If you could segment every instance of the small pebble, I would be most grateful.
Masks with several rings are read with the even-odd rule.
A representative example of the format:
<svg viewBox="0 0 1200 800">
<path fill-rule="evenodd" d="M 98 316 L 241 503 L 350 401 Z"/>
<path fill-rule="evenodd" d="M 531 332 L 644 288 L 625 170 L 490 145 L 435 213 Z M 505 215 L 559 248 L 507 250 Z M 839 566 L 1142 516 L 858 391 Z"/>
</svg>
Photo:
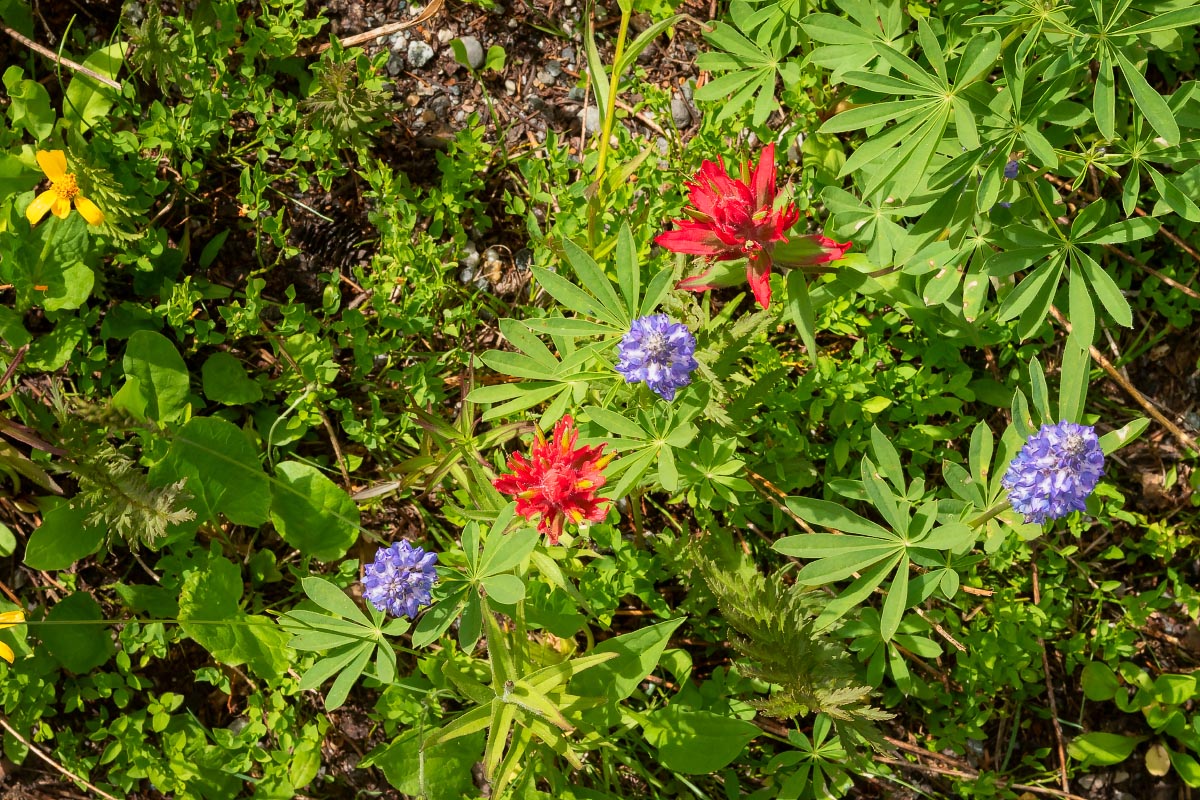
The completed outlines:
<svg viewBox="0 0 1200 800">
<path fill-rule="evenodd" d="M 428 44 L 422 40 L 415 40 L 409 43 L 407 50 L 407 61 L 415 68 L 419 68 L 423 67 L 431 61 L 435 55 L 433 48 Z"/>
<path fill-rule="evenodd" d="M 571 62 L 575 60 L 576 55 L 575 48 L 568 46 L 563 49 L 560 54 L 561 58 L 569 62 Z"/>
<path fill-rule="evenodd" d="M 690 108 L 686 100 L 682 97 L 677 95 L 671 100 L 671 111 L 673 120 L 676 126 L 680 128 L 686 127 L 690 125 L 692 121 L 692 116 Z"/>
<path fill-rule="evenodd" d="M 577 102 L 583 102 L 585 95 L 585 90 L 581 87 L 572 87 L 568 93 L 568 99 Z"/>
<path fill-rule="evenodd" d="M 547 64 L 545 71 L 551 76 L 555 78 L 562 74 L 562 66 L 557 62 L 552 61 Z"/>
<path fill-rule="evenodd" d="M 581 112 L 584 125 L 584 129 L 586 133 L 593 134 L 600 131 L 600 116 L 598 108 L 595 105 L 587 107 L 585 111 Z"/>
<path fill-rule="evenodd" d="M 396 52 L 392 52 L 386 65 L 385 69 L 390 76 L 395 77 L 399 75 L 404 70 L 405 64 L 403 56 Z"/>
<path fill-rule="evenodd" d="M 482 68 L 485 62 L 485 54 L 482 46 L 479 40 L 473 36 L 467 36 L 460 39 L 466 54 L 466 59 L 469 67 L 474 70 L 478 70 Z"/>
<path fill-rule="evenodd" d="M 517 86 L 515 82 L 510 79 L 505 80 L 505 89 L 507 94 L 511 96 L 516 93 Z"/>
<path fill-rule="evenodd" d="M 437 38 L 440 44 L 447 44 L 454 36 L 452 31 L 448 29 L 443 29 L 438 31 Z"/>
<path fill-rule="evenodd" d="M 536 80 L 540 85 L 551 86 L 555 83 L 555 77 L 544 70 L 539 70 L 536 76 Z"/>
</svg>

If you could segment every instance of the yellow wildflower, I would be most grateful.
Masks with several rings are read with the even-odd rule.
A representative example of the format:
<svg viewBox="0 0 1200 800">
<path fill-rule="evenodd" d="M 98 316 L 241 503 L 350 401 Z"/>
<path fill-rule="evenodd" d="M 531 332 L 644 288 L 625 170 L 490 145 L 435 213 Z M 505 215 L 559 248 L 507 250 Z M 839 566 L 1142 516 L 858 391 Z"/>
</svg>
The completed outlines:
<svg viewBox="0 0 1200 800">
<path fill-rule="evenodd" d="M 89 224 L 98 225 L 103 222 L 104 216 L 100 209 L 91 201 L 80 195 L 75 175 L 68 172 L 65 154 L 61 149 L 50 151 L 37 151 L 36 158 L 41 168 L 51 182 L 50 188 L 39 194 L 29 206 L 25 214 L 31 225 L 37 224 L 48 211 L 52 211 L 58 218 L 67 218 L 72 201 L 79 212 Z"/>
<path fill-rule="evenodd" d="M 19 610 L 15 610 L 0 613 L 0 629 L 8 628 L 20 624 L 24 623 L 25 619 L 23 611 Z M 5 642 L 0 641 L 0 657 L 12 664 L 15 656 L 12 649 Z"/>
</svg>

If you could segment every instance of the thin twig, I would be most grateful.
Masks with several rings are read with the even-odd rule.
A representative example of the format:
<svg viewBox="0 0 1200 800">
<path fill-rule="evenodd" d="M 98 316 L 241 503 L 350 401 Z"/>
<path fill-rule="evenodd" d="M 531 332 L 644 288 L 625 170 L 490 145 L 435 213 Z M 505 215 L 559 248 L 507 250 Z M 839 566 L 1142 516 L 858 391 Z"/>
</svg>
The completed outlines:
<svg viewBox="0 0 1200 800">
<path fill-rule="evenodd" d="M 70 69 L 95 80 L 119 92 L 123 91 L 121 83 L 100 74 L 91 69 L 64 57 L 33 41 L 6 25 L 0 24 L 0 28 L 11 37 L 38 53 Z"/>
<path fill-rule="evenodd" d="M 0 716 L 0 725 L 18 741 L 41 759 L 65 776 L 86 787 L 97 795 L 108 800 L 118 800 L 113 796 L 76 774 L 57 762 L 46 753 L 26 739 L 10 725 L 5 717 Z"/>
<path fill-rule="evenodd" d="M 876 754 L 874 760 L 891 765 L 915 769 L 924 772 L 943 776 L 967 779 L 978 779 L 980 773 L 965 767 L 954 769 L 942 768 Z M 1046 787 L 1014 783 L 1005 783 L 1002 787 L 1015 791 L 1029 792 L 1062 798 L 1066 800 L 1086 800 L 1088 799 L 1067 791 Z"/>
<path fill-rule="evenodd" d="M 967 648 L 957 640 L 937 622 L 929 618 L 924 611 L 918 606 L 912 608 L 919 616 L 933 627 L 935 631 L 956 649 L 960 652 L 966 652 Z"/>
<path fill-rule="evenodd" d="M 407 21 L 386 24 L 368 31 L 343 38 L 339 40 L 340 47 L 346 48 L 371 41 L 377 38 L 391 35 L 415 26 L 427 21 L 437 14 L 443 4 L 443 0 L 433 0 L 422 12 L 415 17 Z M 319 54 L 330 48 L 331 43 L 325 43 L 311 51 Z"/>
<path fill-rule="evenodd" d="M 1070 792 L 1065 749 L 1061 726 L 1058 716 L 1057 705 L 1051 680 L 1050 668 L 1047 650 L 1043 639 L 1039 636 L 1037 640 L 1041 650 L 1045 682 L 1053 729 L 1055 734 L 1061 786 L 1064 792 Z M 1039 574 L 1036 562 L 1032 562 L 1032 589 L 1034 606 L 1040 604 Z"/>
<path fill-rule="evenodd" d="M 1179 443 L 1195 453 L 1200 453 L 1200 449 L 1193 438 L 1166 417 L 1112 365 L 1096 347 L 1088 345 L 1091 358 L 1155 420 L 1172 434 Z M 1073 327 L 1053 304 L 1050 308 L 1051 315 L 1065 328 L 1069 335 Z"/>
</svg>

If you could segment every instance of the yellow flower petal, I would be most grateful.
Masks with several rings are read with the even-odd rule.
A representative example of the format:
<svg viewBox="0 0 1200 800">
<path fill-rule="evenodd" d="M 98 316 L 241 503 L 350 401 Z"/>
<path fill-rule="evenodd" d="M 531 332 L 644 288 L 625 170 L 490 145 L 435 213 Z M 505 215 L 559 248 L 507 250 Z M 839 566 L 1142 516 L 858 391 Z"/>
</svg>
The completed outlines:
<svg viewBox="0 0 1200 800">
<path fill-rule="evenodd" d="M 39 194 L 31 203 L 27 208 L 26 215 L 31 225 L 35 225 L 43 218 L 57 198 L 57 193 L 52 190 L 46 190 Z"/>
<path fill-rule="evenodd" d="M 14 662 L 15 655 L 12 649 L 8 645 L 3 642 L 0 642 L 0 658 L 2 658 L 6 661 L 11 664 Z"/>
<path fill-rule="evenodd" d="M 36 157 L 39 165 L 48 178 L 52 181 L 56 181 L 62 178 L 67 172 L 67 163 L 64 151 L 60 150 L 54 150 L 50 151 L 38 151 Z"/>
<path fill-rule="evenodd" d="M 64 219 L 69 215 L 71 206 L 70 200 L 66 198 L 56 195 L 51 208 L 52 213 L 60 219 Z"/>
<path fill-rule="evenodd" d="M 0 613 L 0 628 L 5 628 L 24 623 L 25 619 L 24 612 L 20 610 L 13 610 Z"/>
<path fill-rule="evenodd" d="M 75 207 L 88 223 L 92 225 L 100 225 L 104 220 L 104 216 L 101 210 L 90 200 L 82 196 L 76 196 L 74 200 Z"/>
</svg>

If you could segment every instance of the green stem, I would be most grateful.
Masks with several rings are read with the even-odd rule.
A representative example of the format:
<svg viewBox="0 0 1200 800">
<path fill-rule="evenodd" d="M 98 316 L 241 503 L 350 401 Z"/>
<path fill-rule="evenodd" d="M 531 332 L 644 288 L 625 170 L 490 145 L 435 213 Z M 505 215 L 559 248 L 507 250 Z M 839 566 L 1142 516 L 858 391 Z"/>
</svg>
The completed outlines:
<svg viewBox="0 0 1200 800">
<path fill-rule="evenodd" d="M 1054 228 L 1059 237 L 1065 242 L 1069 242 L 1068 238 L 1063 232 L 1056 219 L 1047 206 L 1036 186 L 1033 186 L 1031 192 L 1037 201 L 1043 212 Z"/>
<path fill-rule="evenodd" d="M 616 100 L 621 76 L 619 66 L 623 57 L 631 17 L 632 5 L 622 4 L 622 13 L 613 61 L 613 66 L 605 108 L 605 113 L 602 127 L 595 181 L 596 191 L 589 208 L 588 238 L 590 246 L 594 249 L 596 241 L 597 218 L 601 209 L 604 194 L 602 181 L 605 174 L 607 157 L 610 148 L 609 144 L 615 120 Z"/>
<path fill-rule="evenodd" d="M 972 528 L 978 528 L 997 516 L 1004 511 L 1010 508 L 1010 501 L 1006 498 L 987 509 L 978 517 L 968 523 Z"/>
</svg>

